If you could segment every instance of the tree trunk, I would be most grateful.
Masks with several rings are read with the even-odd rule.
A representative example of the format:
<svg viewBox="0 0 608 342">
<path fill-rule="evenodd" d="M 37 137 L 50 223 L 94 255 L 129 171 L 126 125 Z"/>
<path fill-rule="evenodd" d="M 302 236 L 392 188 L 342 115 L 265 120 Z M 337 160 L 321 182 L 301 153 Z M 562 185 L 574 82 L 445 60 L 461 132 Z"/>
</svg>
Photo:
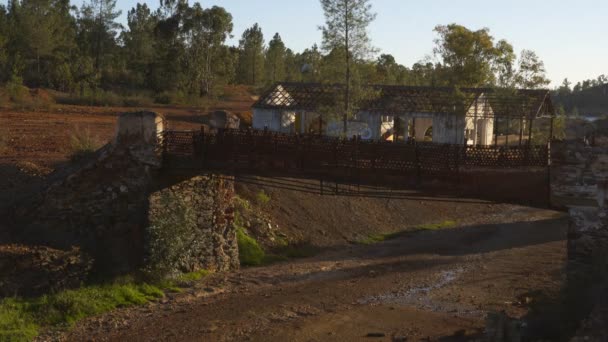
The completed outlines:
<svg viewBox="0 0 608 342">
<path fill-rule="evenodd" d="M 345 41 L 346 63 L 346 74 L 345 97 L 345 108 L 343 128 L 344 132 L 344 136 L 347 137 L 347 123 L 350 104 L 350 65 L 349 42 L 349 26 L 348 17 L 349 15 L 348 0 L 344 0 L 345 8 Z"/>
</svg>

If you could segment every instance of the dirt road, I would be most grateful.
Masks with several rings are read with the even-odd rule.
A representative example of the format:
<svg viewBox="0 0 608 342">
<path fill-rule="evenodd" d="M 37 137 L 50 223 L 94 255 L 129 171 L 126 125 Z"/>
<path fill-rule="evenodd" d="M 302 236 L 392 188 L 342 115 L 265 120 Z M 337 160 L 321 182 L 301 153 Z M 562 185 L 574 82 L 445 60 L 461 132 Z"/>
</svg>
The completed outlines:
<svg viewBox="0 0 608 342">
<path fill-rule="evenodd" d="M 466 340 L 482 333 L 486 312 L 504 310 L 511 316 L 527 318 L 527 329 L 539 329 L 529 308 L 538 306 L 544 298 L 558 292 L 566 253 L 565 239 L 567 220 L 563 214 L 552 211 L 500 204 L 500 212 L 489 214 L 455 228 L 421 232 L 373 245 L 354 245 L 328 250 L 312 258 L 210 276 L 184 292 L 148 306 L 121 310 L 84 321 L 64 336 L 64 340 L 127 341 L 212 341 L 237 340 L 270 341 L 371 341 Z"/>
</svg>

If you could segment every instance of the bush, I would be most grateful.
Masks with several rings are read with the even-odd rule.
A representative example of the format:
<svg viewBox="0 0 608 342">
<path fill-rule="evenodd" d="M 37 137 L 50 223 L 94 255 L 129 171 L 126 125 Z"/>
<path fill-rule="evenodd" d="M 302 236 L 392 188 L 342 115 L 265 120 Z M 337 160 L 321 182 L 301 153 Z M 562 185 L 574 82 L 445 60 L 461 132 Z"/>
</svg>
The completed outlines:
<svg viewBox="0 0 608 342">
<path fill-rule="evenodd" d="M 243 228 L 239 227 L 237 230 L 237 239 L 239 251 L 239 258 L 241 265 L 248 266 L 256 266 L 261 265 L 264 261 L 265 257 L 265 253 L 256 240 L 248 235 Z"/>
<path fill-rule="evenodd" d="M 94 153 L 99 147 L 99 140 L 91 134 L 90 128 L 82 129 L 78 128 L 80 127 L 75 127 L 72 131 L 70 136 L 71 160 L 76 161 L 86 157 Z"/>
<path fill-rule="evenodd" d="M 87 91 L 81 95 L 72 94 L 68 95 L 58 95 L 56 98 L 57 102 L 61 104 L 87 106 L 107 106 L 118 107 L 122 106 L 127 107 L 140 107 L 151 106 L 154 101 L 150 98 L 141 94 L 137 95 L 125 96 L 119 95 L 113 92 L 96 89 L 98 90 Z"/>
<path fill-rule="evenodd" d="M 268 194 L 266 194 L 264 190 L 260 190 L 256 195 L 256 199 L 259 204 L 262 205 L 266 205 L 270 202 L 271 198 Z"/>
</svg>

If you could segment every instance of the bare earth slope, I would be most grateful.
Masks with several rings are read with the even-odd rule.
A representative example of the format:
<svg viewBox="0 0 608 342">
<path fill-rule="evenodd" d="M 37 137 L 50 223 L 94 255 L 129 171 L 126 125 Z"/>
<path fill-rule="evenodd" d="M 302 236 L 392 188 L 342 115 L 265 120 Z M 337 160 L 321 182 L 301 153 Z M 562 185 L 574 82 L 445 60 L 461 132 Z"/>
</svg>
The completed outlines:
<svg viewBox="0 0 608 342">
<path fill-rule="evenodd" d="M 463 227 L 418 233 L 370 246 L 349 246 L 322 253 L 314 258 L 210 276 L 185 293 L 178 294 L 167 300 L 144 307 L 123 310 L 85 321 L 63 337 L 64 340 L 128 341 L 215 341 L 232 340 L 281 341 L 360 340 L 376 336 L 382 341 L 393 338 L 463 340 L 478 335 L 484 327 L 484 319 L 488 311 L 506 310 L 508 314 L 518 317 L 528 314 L 529 306 L 558 290 L 561 270 L 565 260 L 565 235 L 567 220 L 562 214 L 550 211 L 501 204 L 501 213 L 484 215 Z M 535 322 L 530 320 L 528 329 L 535 329 Z"/>
</svg>

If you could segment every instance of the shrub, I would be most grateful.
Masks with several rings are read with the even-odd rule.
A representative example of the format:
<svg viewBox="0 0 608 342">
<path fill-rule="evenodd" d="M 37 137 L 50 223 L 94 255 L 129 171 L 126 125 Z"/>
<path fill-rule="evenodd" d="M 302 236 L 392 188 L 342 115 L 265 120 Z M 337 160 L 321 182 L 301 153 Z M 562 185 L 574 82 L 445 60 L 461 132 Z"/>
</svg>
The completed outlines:
<svg viewBox="0 0 608 342">
<path fill-rule="evenodd" d="M 266 205 L 270 202 L 271 198 L 268 194 L 266 194 L 264 190 L 260 190 L 256 195 L 256 199 L 259 204 L 262 205 Z"/>
<path fill-rule="evenodd" d="M 86 91 L 80 95 L 73 94 L 67 95 L 65 94 L 56 96 L 57 102 L 61 104 L 88 106 L 111 106 L 115 107 L 119 106 L 132 107 L 139 107 L 152 105 L 154 101 L 150 98 L 142 94 L 126 96 L 119 95 L 111 91 L 106 91 L 99 89 L 94 89 L 96 90 Z"/>
<path fill-rule="evenodd" d="M 74 161 L 79 160 L 88 156 L 94 153 L 99 147 L 99 140 L 91 134 L 90 128 L 82 129 L 78 128 L 80 127 L 75 127 L 72 131 L 70 137 L 71 159 Z"/>
<path fill-rule="evenodd" d="M 265 257 L 265 253 L 256 240 L 248 235 L 243 228 L 238 227 L 237 230 L 237 239 L 239 251 L 239 258 L 241 265 L 248 266 L 256 266 L 261 265 L 264 261 Z"/>
</svg>

